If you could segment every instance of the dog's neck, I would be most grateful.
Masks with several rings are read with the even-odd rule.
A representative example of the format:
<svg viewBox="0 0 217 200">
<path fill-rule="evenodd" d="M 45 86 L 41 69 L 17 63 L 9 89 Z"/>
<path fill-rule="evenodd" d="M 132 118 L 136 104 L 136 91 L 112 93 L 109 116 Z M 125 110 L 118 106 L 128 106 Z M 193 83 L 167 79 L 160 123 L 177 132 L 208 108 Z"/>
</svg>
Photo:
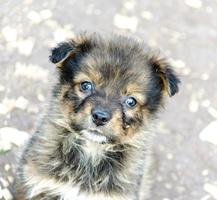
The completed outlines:
<svg viewBox="0 0 217 200">
<path fill-rule="evenodd" d="M 88 192 L 107 192 L 105 193 L 114 192 L 122 192 L 128 188 L 132 188 L 132 186 L 128 179 L 122 178 L 125 176 L 119 176 L 126 168 L 129 146 L 125 145 L 113 145 L 96 143 L 82 138 L 76 133 L 74 133 L 62 127 L 48 123 L 50 124 L 44 127 L 44 129 L 39 132 L 43 134 L 36 134 L 37 137 L 35 145 L 41 149 L 48 149 L 50 150 L 43 153 L 43 159 L 39 155 L 38 153 L 36 162 L 40 162 L 40 168 L 44 173 L 48 174 L 52 177 L 54 177 L 60 182 L 70 183 L 79 186 L 81 191 Z M 52 126 L 52 128 L 48 128 L 48 126 Z M 45 161 L 41 164 L 41 160 Z"/>
<path fill-rule="evenodd" d="M 108 192 L 112 191 L 121 192 L 125 188 L 126 190 L 125 184 L 128 184 L 129 180 L 120 180 L 118 176 L 124 168 L 127 156 L 128 146 L 120 145 L 115 145 L 111 147 L 105 144 L 98 144 L 91 141 L 87 141 L 81 140 L 78 138 L 73 140 L 73 145 L 69 147 L 65 147 L 68 143 L 67 139 L 63 144 L 63 148 L 62 153 L 64 156 L 64 160 L 59 160 L 62 166 L 64 162 L 65 168 L 71 169 L 69 175 L 75 184 L 76 183 L 81 186 L 81 190 L 87 191 L 102 192 Z M 62 174 L 64 173 L 58 172 Z"/>
<path fill-rule="evenodd" d="M 93 157 L 91 158 L 95 160 L 97 159 L 103 157 L 106 150 L 105 144 L 101 144 L 96 142 L 89 141 L 87 140 L 83 146 L 84 151 L 86 156 L 89 157 Z"/>
<path fill-rule="evenodd" d="M 43 171 L 43 173 L 47 174 L 62 183 L 70 184 L 75 186 L 79 186 L 81 192 L 94 192 L 92 193 L 101 192 L 105 193 L 116 192 L 114 193 L 133 192 L 130 190 L 137 188 L 138 180 L 141 175 L 141 170 L 137 169 L 143 167 L 144 163 L 141 149 L 139 149 L 129 144 L 101 144 L 81 138 L 79 135 L 52 123 L 49 123 L 41 129 L 38 132 L 32 140 L 33 145 L 35 145 L 34 152 L 29 154 L 34 154 L 34 162 L 38 163 L 39 169 Z M 44 154 L 40 154 L 42 150 Z"/>
</svg>

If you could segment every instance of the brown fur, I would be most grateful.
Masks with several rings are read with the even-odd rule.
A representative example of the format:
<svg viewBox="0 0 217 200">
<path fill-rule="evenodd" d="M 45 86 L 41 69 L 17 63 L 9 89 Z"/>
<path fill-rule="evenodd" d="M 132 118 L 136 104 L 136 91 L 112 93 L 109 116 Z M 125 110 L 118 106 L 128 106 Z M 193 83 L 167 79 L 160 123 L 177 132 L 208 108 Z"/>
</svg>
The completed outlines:
<svg viewBox="0 0 217 200">
<path fill-rule="evenodd" d="M 162 105 L 166 91 L 170 97 L 178 91 L 178 79 L 166 61 L 153 56 L 147 48 L 133 39 L 114 35 L 110 38 L 106 38 L 96 35 L 83 35 L 69 41 L 60 44 L 52 50 L 50 60 L 57 65 L 59 73 L 59 81 L 54 88 L 49 108 L 44 118 L 24 150 L 18 171 L 18 193 L 23 194 L 26 199 L 42 199 L 81 200 L 85 199 L 92 200 L 104 199 L 109 200 L 141 200 L 147 198 L 152 179 L 151 175 L 152 165 L 152 142 L 153 134 L 150 130 L 155 115 Z M 93 119 L 95 110 L 106 113 L 106 122 L 100 120 L 100 124 Z M 136 105 L 131 107 L 126 103 L 129 97 L 136 99 Z M 81 86 L 87 80 L 91 90 L 84 91 Z"/>
</svg>

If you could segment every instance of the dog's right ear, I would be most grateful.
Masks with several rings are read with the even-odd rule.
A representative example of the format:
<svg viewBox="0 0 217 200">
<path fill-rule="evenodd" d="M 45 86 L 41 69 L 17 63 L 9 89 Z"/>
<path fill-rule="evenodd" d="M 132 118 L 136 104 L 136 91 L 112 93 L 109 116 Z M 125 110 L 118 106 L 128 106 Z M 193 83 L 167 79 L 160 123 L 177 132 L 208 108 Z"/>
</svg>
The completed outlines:
<svg viewBox="0 0 217 200">
<path fill-rule="evenodd" d="M 65 42 L 60 43 L 55 47 L 51 50 L 51 55 L 50 53 L 49 59 L 52 63 L 56 64 L 58 67 L 62 67 L 65 60 L 70 57 L 71 58 L 77 58 L 76 55 L 82 56 L 83 55 L 87 53 L 91 48 L 95 46 L 94 40 L 93 42 L 91 38 L 91 37 L 85 34 L 81 34 L 70 40 Z"/>
<path fill-rule="evenodd" d="M 63 62 L 71 55 L 76 52 L 76 46 L 74 42 L 72 41 L 68 41 L 70 42 L 64 42 L 60 43 L 55 47 L 51 50 L 51 55 L 50 53 L 49 60 L 53 63 L 57 65 L 55 66 L 61 67 Z"/>
</svg>

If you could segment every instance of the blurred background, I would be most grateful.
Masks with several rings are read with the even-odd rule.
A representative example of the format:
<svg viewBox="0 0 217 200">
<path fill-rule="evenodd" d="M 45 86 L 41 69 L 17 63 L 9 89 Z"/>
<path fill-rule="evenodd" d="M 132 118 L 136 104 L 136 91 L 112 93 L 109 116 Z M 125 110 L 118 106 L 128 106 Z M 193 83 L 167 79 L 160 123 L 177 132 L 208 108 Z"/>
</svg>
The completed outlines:
<svg viewBox="0 0 217 200">
<path fill-rule="evenodd" d="M 55 78 L 55 67 L 48 62 L 49 49 L 59 42 L 71 37 L 75 34 L 82 31 L 93 32 L 116 32 L 131 35 L 142 40 L 155 49 L 159 49 L 162 55 L 168 57 L 181 79 L 182 83 L 179 94 L 168 100 L 168 104 L 160 116 L 156 128 L 155 152 L 157 157 L 158 167 L 157 179 L 152 191 L 152 200 L 213 200 L 217 198 L 217 80 L 217 0 L 167 0 L 163 1 L 157 0 L 111 0 L 107 1 L 93 0 L 46 1 L 42 0 L 0 0 L 0 137 L 0 199 L 8 200 L 12 199 L 13 191 L 11 187 L 14 181 L 14 169 L 19 150 L 25 141 L 33 131 L 42 112 L 47 97 Z"/>
</svg>

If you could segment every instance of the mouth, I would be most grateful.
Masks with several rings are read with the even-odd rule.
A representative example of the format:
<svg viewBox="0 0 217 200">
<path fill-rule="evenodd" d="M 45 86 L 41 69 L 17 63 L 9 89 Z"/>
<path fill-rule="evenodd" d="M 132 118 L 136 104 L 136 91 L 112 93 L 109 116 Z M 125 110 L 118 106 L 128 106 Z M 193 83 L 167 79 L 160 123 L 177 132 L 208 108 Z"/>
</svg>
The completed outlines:
<svg viewBox="0 0 217 200">
<path fill-rule="evenodd" d="M 102 143 L 107 143 L 109 140 L 109 138 L 103 135 L 99 131 L 95 130 L 82 130 L 80 133 L 87 139 L 94 142 L 100 143 L 104 144 Z"/>
</svg>

